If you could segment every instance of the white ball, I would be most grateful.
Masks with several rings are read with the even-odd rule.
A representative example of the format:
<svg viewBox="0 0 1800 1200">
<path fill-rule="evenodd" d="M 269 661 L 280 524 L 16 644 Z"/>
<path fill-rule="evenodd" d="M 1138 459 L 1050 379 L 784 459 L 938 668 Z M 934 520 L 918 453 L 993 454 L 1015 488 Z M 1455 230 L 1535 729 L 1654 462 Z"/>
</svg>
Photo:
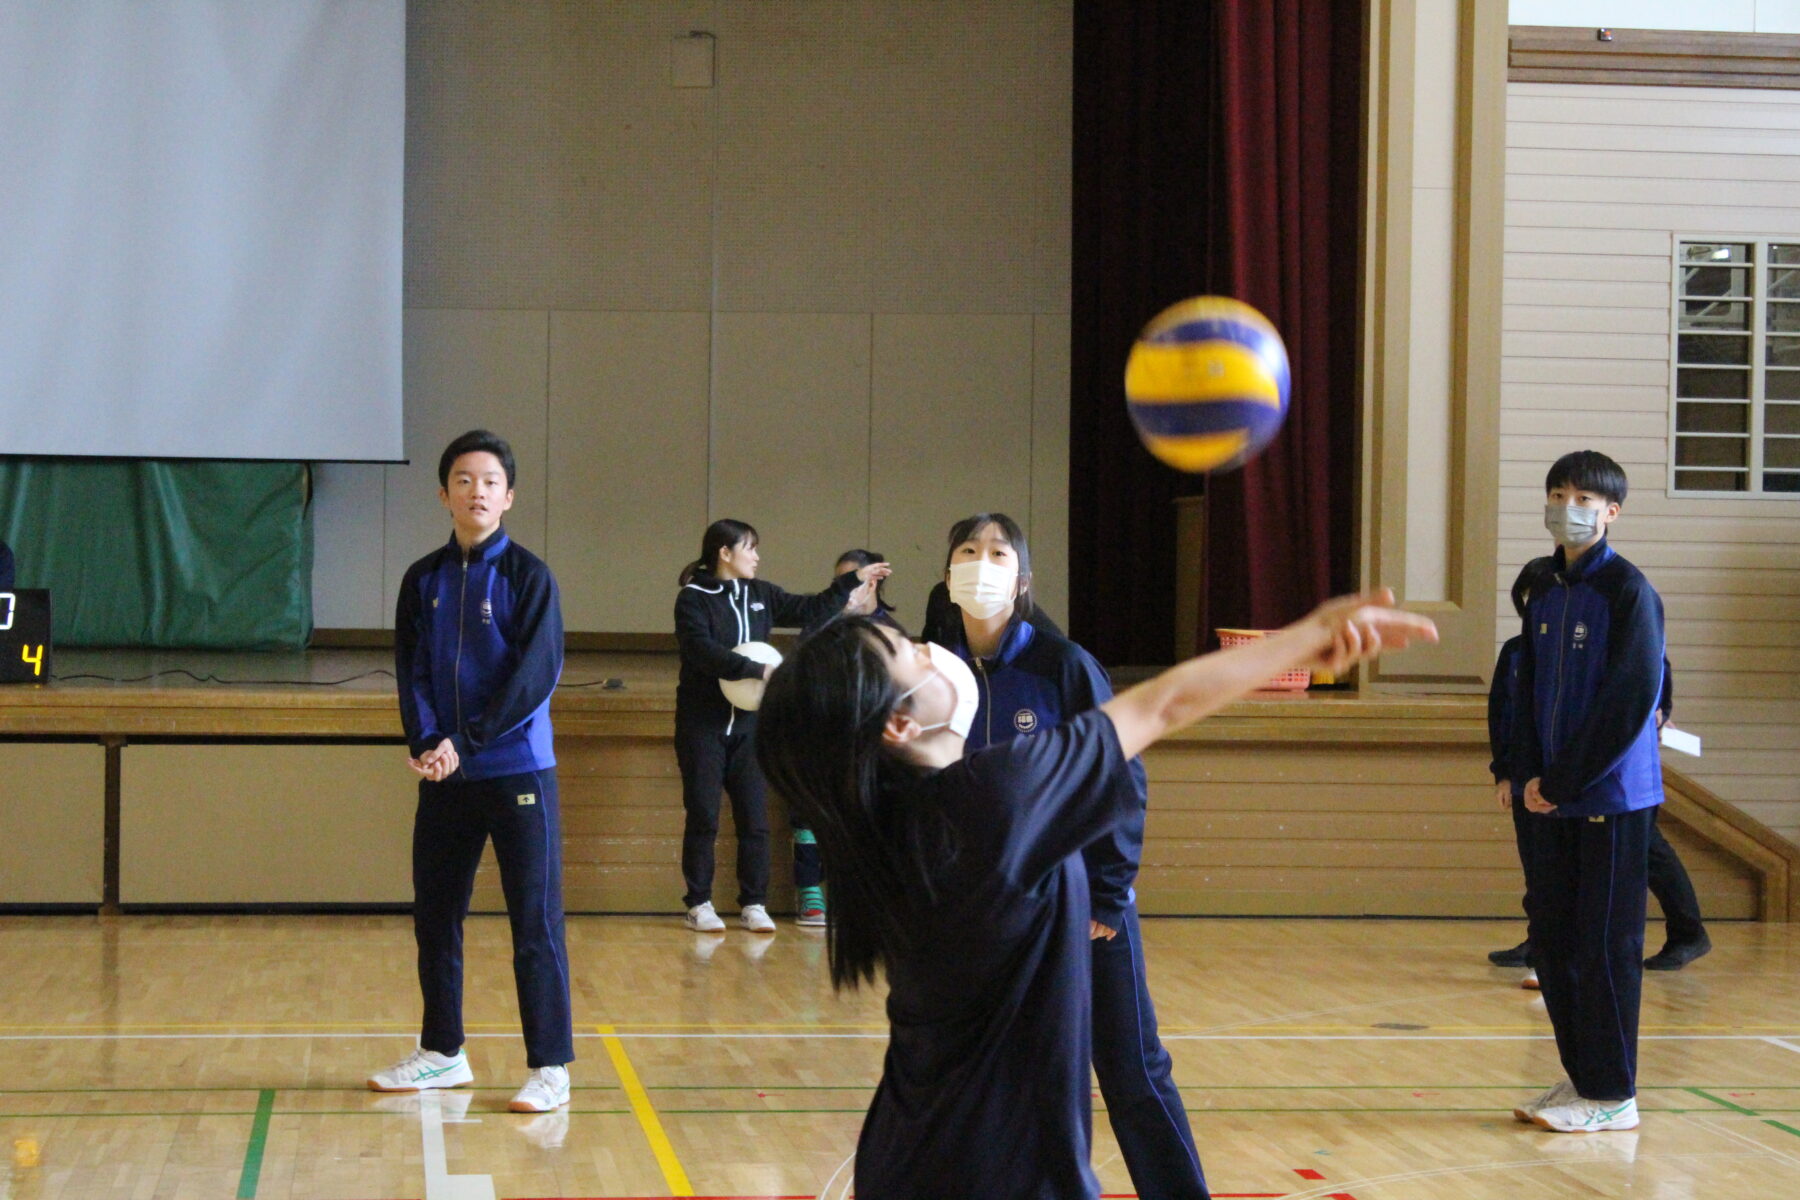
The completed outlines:
<svg viewBox="0 0 1800 1200">
<path fill-rule="evenodd" d="M 725 697 L 736 709 L 754 712 L 759 708 L 766 684 L 762 678 L 737 680 L 720 680 L 720 688 Z M 751 641 L 735 647 L 734 652 L 761 664 L 777 666 L 782 662 L 782 654 L 774 647 L 766 643 Z"/>
</svg>

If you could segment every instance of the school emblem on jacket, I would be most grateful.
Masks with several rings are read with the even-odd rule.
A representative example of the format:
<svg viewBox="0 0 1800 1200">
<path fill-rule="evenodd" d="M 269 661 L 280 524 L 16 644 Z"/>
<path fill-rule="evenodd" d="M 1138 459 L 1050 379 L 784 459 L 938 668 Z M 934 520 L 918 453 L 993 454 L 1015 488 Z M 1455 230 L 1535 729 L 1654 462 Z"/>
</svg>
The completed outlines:
<svg viewBox="0 0 1800 1200">
<path fill-rule="evenodd" d="M 1038 727 L 1039 721 L 1037 716 L 1033 710 L 1027 708 L 1018 710 L 1013 719 L 1017 732 L 1029 734 Z"/>
<path fill-rule="evenodd" d="M 764 610 L 765 606 L 763 602 L 753 602 L 750 606 L 751 611 L 755 611 L 759 612 Z"/>
<path fill-rule="evenodd" d="M 1584 622 L 1577 622 L 1573 631 L 1573 640 L 1578 645 L 1585 642 L 1588 636 L 1588 629 Z"/>
<path fill-rule="evenodd" d="M 493 611 L 491 599 L 484 598 L 481 603 L 480 609 L 482 622 L 484 624 L 492 624 Z"/>
</svg>

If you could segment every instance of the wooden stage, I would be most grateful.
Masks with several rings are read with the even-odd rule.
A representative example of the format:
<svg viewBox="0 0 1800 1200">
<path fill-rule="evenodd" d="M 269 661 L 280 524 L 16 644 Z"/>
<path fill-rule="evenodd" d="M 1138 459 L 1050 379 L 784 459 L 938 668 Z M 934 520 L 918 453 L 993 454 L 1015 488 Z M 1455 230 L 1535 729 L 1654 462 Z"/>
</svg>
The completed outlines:
<svg viewBox="0 0 1800 1200">
<path fill-rule="evenodd" d="M 405 769 L 388 651 L 324 650 L 296 655 L 73 650 L 58 654 L 53 685 L 0 689 L 0 776 L 9 782 L 0 821 L 0 906 L 51 908 L 380 907 L 409 901 L 408 839 L 416 784 Z M 1519 876 L 1509 819 L 1490 799 L 1484 696 L 1320 691 L 1256 695 L 1150 752 L 1151 812 L 1139 903 L 1147 915 L 1517 916 Z M 676 664 L 671 653 L 571 653 L 554 705 L 565 830 L 565 883 L 574 912 L 674 913 L 679 907 L 680 791 L 671 745 Z M 1792 868 L 1778 840 L 1695 788 L 1671 796 L 1668 831 L 1687 860 L 1709 916 L 1787 919 Z M 774 911 L 792 905 L 785 813 L 772 803 Z M 715 902 L 734 908 L 733 843 L 722 832 Z M 477 910 L 501 907 L 491 862 L 478 880 Z"/>
</svg>

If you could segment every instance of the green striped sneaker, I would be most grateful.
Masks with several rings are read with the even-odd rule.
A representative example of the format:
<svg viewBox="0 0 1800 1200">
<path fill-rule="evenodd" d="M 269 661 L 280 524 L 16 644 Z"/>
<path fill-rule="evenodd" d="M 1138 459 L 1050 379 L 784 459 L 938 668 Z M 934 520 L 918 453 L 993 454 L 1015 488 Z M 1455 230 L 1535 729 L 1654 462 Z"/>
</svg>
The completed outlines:
<svg viewBox="0 0 1800 1200">
<path fill-rule="evenodd" d="M 1534 1123 L 1544 1128 L 1564 1133 L 1614 1131 L 1634 1129 L 1640 1124 L 1635 1099 L 1619 1101 L 1600 1101 L 1577 1098 L 1563 1104 L 1542 1108 L 1533 1115 Z"/>
<path fill-rule="evenodd" d="M 804 927 L 823 927 L 826 923 L 826 911 L 822 887 L 812 886 L 799 889 L 797 925 Z"/>
<path fill-rule="evenodd" d="M 380 1092 L 414 1092 L 431 1089 L 452 1088 L 473 1082 L 473 1075 L 465 1053 L 460 1050 L 453 1057 L 420 1048 L 391 1068 L 370 1077 L 368 1083 L 369 1089 Z"/>
</svg>

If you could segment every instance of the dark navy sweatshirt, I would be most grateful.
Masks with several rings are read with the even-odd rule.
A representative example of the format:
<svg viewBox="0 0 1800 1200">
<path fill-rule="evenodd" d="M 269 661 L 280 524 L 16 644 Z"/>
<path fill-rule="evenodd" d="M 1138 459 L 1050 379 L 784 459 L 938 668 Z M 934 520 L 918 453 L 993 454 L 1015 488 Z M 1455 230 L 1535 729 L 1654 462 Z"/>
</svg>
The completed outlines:
<svg viewBox="0 0 1800 1200">
<path fill-rule="evenodd" d="M 681 587 L 674 606 L 674 621 L 681 661 L 677 693 L 677 724 L 689 728 L 712 728 L 725 733 L 750 714 L 738 712 L 725 698 L 717 684 L 721 681 L 761 678 L 763 665 L 735 652 L 735 647 L 749 641 L 766 642 L 773 628 L 801 627 L 825 621 L 840 611 L 858 582 L 854 571 L 838 576 L 823 593 L 797 596 L 761 579 L 725 580 L 702 570 Z"/>
<path fill-rule="evenodd" d="M 450 738 L 461 761 L 456 779 L 481 780 L 547 769 L 555 765 L 549 704 L 563 665 L 563 627 L 557 583 L 545 563 L 515 543 L 502 528 L 464 554 L 456 539 L 414 563 L 406 572 L 398 598 L 396 616 L 396 673 L 403 727 L 414 757 Z"/>
</svg>

